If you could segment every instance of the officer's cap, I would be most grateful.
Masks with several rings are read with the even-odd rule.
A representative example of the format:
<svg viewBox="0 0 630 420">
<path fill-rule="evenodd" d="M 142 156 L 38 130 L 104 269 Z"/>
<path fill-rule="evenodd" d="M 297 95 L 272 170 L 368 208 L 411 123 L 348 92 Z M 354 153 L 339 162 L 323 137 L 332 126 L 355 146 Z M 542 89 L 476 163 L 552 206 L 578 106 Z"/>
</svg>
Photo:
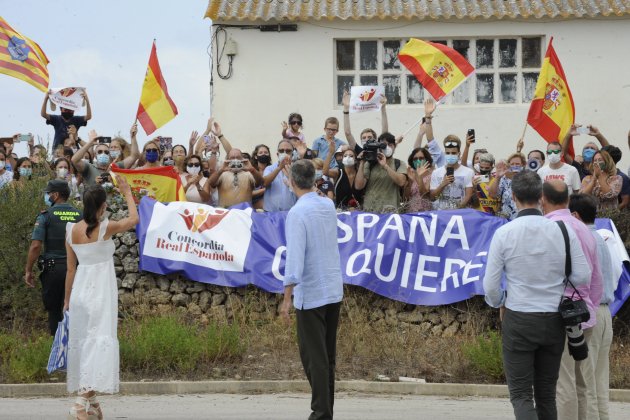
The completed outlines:
<svg viewBox="0 0 630 420">
<path fill-rule="evenodd" d="M 64 193 L 64 192 L 69 195 L 70 193 L 68 182 L 63 180 L 57 179 L 49 181 L 44 191 L 49 193 L 54 192 Z"/>
</svg>

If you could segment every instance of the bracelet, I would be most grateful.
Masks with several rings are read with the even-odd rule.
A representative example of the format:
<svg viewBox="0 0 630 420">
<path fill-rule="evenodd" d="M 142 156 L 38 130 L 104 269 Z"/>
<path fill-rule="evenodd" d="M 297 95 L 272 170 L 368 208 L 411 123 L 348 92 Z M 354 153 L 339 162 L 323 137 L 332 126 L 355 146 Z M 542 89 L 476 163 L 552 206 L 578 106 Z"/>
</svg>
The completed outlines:
<svg viewBox="0 0 630 420">
<path fill-rule="evenodd" d="M 343 114 L 348 115 L 349 113 L 349 111 L 343 111 Z"/>
</svg>

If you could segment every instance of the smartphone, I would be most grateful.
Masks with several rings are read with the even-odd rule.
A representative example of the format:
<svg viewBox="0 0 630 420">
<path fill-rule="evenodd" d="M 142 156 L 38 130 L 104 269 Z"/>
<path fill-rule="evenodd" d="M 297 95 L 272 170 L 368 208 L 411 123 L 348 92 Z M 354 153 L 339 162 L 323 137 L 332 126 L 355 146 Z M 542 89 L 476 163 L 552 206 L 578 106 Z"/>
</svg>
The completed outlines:
<svg viewBox="0 0 630 420">
<path fill-rule="evenodd" d="M 19 134 L 18 136 L 17 134 L 16 142 L 27 142 L 31 140 L 32 138 L 32 134 Z"/>
<path fill-rule="evenodd" d="M 109 173 L 105 172 L 103 173 L 101 173 L 100 176 L 102 180 L 102 182 L 111 182 L 111 177 Z"/>
<path fill-rule="evenodd" d="M 454 168 L 452 167 L 447 167 L 446 170 L 446 176 L 454 176 Z"/>
<path fill-rule="evenodd" d="M 203 138 L 205 145 L 208 146 L 212 144 L 212 137 L 208 135 L 204 135 Z"/>
<path fill-rule="evenodd" d="M 96 138 L 96 141 L 101 144 L 110 144 L 112 138 L 110 137 L 100 136 Z"/>
<path fill-rule="evenodd" d="M 467 133 L 467 137 L 473 136 L 472 137 L 472 141 L 474 144 L 475 140 L 475 130 L 473 129 L 468 129 Z"/>
<path fill-rule="evenodd" d="M 480 182 L 485 183 L 491 182 L 490 181 L 490 176 L 488 175 L 480 175 L 479 178 Z"/>
<path fill-rule="evenodd" d="M 210 176 L 210 172 L 208 170 L 204 170 L 203 172 L 202 170 L 202 173 L 205 178 L 209 178 Z"/>
<path fill-rule="evenodd" d="M 172 141 L 173 141 L 172 137 L 160 137 L 162 136 L 158 137 L 159 141 L 159 147 L 161 151 L 162 152 L 172 150 Z"/>
<path fill-rule="evenodd" d="M 579 128 L 578 126 L 576 130 L 578 135 L 585 135 L 589 134 L 590 131 L 588 127 L 584 126 L 580 126 Z"/>
</svg>

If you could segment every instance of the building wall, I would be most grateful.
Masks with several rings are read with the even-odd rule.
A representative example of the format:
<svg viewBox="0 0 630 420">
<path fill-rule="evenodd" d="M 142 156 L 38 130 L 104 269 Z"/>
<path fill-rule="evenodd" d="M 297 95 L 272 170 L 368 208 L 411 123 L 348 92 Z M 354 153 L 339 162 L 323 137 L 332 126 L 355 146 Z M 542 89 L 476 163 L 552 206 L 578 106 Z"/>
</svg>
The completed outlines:
<svg viewBox="0 0 630 420">
<path fill-rule="evenodd" d="M 327 21 L 299 22 L 297 32 L 265 33 L 252 29 L 227 28 L 228 36 L 238 43 L 238 53 L 234 60 L 234 74 L 228 81 L 215 77 L 213 104 L 213 116 L 222 123 L 224 131 L 233 144 L 250 151 L 260 142 L 274 147 L 280 138 L 281 122 L 292 112 L 300 112 L 304 119 L 304 131 L 309 143 L 322 134 L 325 117 L 331 116 L 342 117 L 342 109 L 336 105 L 334 86 L 334 40 L 338 38 L 389 38 L 486 37 L 545 35 L 544 45 L 552 35 L 555 49 L 563 65 L 573 95 L 576 108 L 576 122 L 596 125 L 612 143 L 620 147 L 624 154 L 621 165 L 624 170 L 630 166 L 630 154 L 627 137 L 630 126 L 630 81 L 626 76 L 630 58 L 624 46 L 630 45 L 630 19 L 534 22 L 530 21 L 465 22 L 355 21 Z M 487 147 L 499 158 L 505 158 L 513 151 L 523 129 L 529 104 L 501 105 L 445 106 L 438 110 L 434 125 L 436 138 L 441 139 L 451 132 L 464 138 L 467 128 L 476 128 L 477 147 Z M 422 107 L 413 105 L 390 105 L 388 111 L 390 132 L 401 134 L 422 116 Z M 364 127 L 380 128 L 380 113 L 352 114 L 352 125 L 355 138 Z M 545 143 L 534 130 L 528 127 L 525 139 L 525 151 L 545 147 Z M 417 131 L 414 129 L 396 151 L 396 156 L 405 159 L 410 151 Z M 588 138 L 576 136 L 576 146 L 579 151 Z"/>
</svg>

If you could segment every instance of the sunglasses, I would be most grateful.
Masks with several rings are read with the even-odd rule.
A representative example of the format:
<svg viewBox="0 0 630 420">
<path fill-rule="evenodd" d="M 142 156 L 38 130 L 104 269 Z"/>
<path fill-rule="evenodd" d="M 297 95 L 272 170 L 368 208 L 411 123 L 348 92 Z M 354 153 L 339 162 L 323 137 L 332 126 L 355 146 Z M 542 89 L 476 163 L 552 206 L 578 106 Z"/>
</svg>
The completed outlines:
<svg viewBox="0 0 630 420">
<path fill-rule="evenodd" d="M 326 131 L 334 132 L 338 132 L 338 129 L 334 128 L 325 128 Z"/>
<path fill-rule="evenodd" d="M 156 148 L 148 148 L 144 150 L 146 151 L 144 152 L 157 152 L 160 150 Z"/>
<path fill-rule="evenodd" d="M 445 145 L 443 146 L 448 147 L 459 147 L 459 143 L 453 141 L 449 141 L 443 144 Z"/>
<path fill-rule="evenodd" d="M 195 167 L 199 167 L 202 165 L 199 163 L 188 163 L 187 166 L 188 167 L 190 168 Z"/>
<path fill-rule="evenodd" d="M 554 154 L 558 154 L 562 151 L 560 150 L 548 150 L 547 153 L 549 155 Z"/>
<path fill-rule="evenodd" d="M 95 153 L 98 155 L 102 154 L 106 154 L 108 155 L 110 154 L 109 150 L 99 150 Z"/>
<path fill-rule="evenodd" d="M 286 153 L 288 154 L 293 152 L 293 149 L 278 149 L 278 152 L 281 153 Z"/>
<path fill-rule="evenodd" d="M 294 120 L 289 122 L 291 123 L 289 124 L 293 125 L 298 124 L 296 125 L 302 126 L 302 121 L 296 120 Z"/>
</svg>

